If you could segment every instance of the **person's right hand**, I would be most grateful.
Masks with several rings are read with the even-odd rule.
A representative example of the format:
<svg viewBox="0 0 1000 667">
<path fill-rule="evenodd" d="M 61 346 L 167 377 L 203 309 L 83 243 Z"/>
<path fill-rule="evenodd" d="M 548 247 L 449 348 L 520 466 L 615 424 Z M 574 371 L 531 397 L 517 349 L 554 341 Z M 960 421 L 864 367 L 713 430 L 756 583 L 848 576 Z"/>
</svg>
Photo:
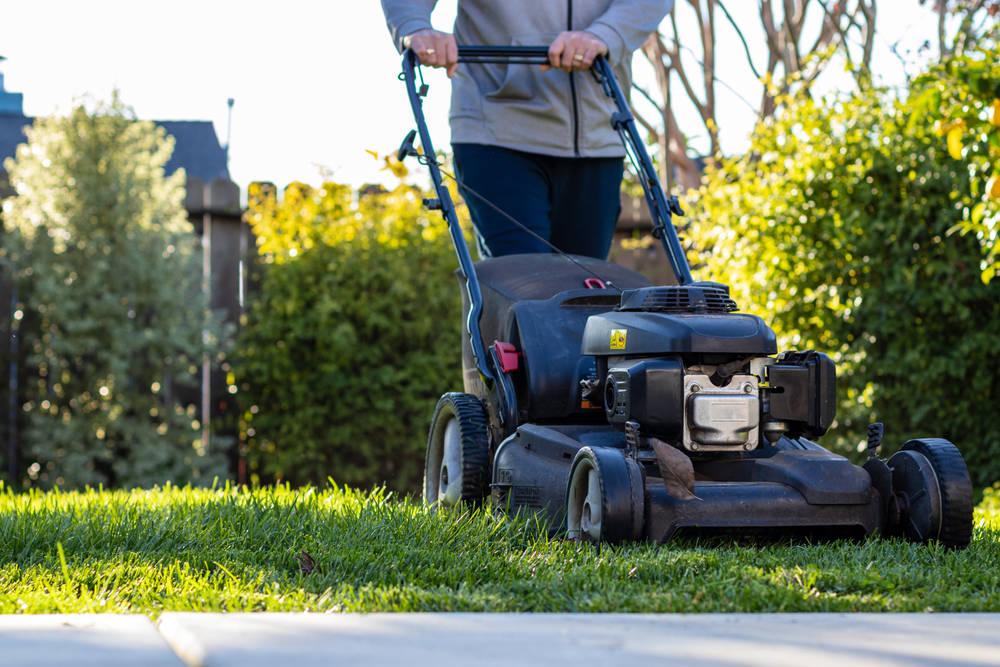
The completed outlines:
<svg viewBox="0 0 1000 667">
<path fill-rule="evenodd" d="M 403 41 L 404 47 L 412 49 L 417 55 L 423 65 L 436 68 L 447 68 L 447 74 L 450 79 L 458 69 L 458 53 L 457 44 L 453 35 L 431 29 L 424 29 L 406 36 Z"/>
</svg>

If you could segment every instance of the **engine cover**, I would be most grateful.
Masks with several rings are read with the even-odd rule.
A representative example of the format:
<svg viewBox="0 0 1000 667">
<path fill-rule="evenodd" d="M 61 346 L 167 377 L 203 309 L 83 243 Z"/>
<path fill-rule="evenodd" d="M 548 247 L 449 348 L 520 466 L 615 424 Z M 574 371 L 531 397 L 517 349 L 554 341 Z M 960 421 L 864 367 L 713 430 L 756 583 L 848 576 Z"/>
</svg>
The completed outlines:
<svg viewBox="0 0 1000 667">
<path fill-rule="evenodd" d="M 583 337 L 581 354 L 599 356 L 652 356 L 691 353 L 720 353 L 734 355 L 771 355 L 777 353 L 775 333 L 757 316 L 736 313 L 716 314 L 646 312 L 624 312 L 620 311 L 594 315 L 588 318 Z"/>
<path fill-rule="evenodd" d="M 734 375 L 728 385 L 721 387 L 715 386 L 707 375 L 685 375 L 684 380 L 684 397 L 686 418 L 684 424 L 682 445 L 689 451 L 730 451 L 735 448 L 754 449 L 758 444 L 760 413 L 757 376 L 751 375 Z"/>
<path fill-rule="evenodd" d="M 614 366 L 609 368 L 605 386 L 605 407 L 609 423 L 624 432 L 626 422 L 635 421 L 641 425 L 643 435 L 653 436 L 666 440 L 676 440 L 682 433 L 684 405 L 682 395 L 683 365 L 680 359 L 667 357 L 655 359 L 614 360 Z"/>
<path fill-rule="evenodd" d="M 836 417 L 836 368 L 834 362 L 827 355 L 809 350 L 804 352 L 786 352 L 781 355 L 776 364 L 769 366 L 767 370 L 770 388 L 770 417 L 777 421 L 788 423 L 793 436 L 804 435 L 808 438 L 816 438 L 825 434 Z"/>
</svg>

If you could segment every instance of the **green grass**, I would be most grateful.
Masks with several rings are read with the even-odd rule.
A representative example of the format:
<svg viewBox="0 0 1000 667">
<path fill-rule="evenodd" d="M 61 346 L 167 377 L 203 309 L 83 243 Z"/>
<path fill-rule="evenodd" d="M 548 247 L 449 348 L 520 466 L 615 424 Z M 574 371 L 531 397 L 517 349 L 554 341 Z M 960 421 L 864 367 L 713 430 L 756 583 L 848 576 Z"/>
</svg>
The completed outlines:
<svg viewBox="0 0 1000 667">
<path fill-rule="evenodd" d="M 550 538 L 528 522 L 493 517 L 487 512 L 443 512 L 433 515 L 411 502 L 342 489 L 293 491 L 283 487 L 246 491 L 167 488 L 152 491 L 0 494 L 0 613 L 92 612 L 134 612 L 155 616 L 166 610 L 233 611 L 625 611 L 630 612 L 765 611 L 1000 611 L 1000 496 L 990 489 L 976 513 L 975 537 L 970 549 L 960 552 L 875 539 L 863 543 L 740 545 L 731 542 L 646 544 L 600 549 Z M 304 550 L 317 560 L 318 571 L 304 575 L 295 556 Z"/>
</svg>

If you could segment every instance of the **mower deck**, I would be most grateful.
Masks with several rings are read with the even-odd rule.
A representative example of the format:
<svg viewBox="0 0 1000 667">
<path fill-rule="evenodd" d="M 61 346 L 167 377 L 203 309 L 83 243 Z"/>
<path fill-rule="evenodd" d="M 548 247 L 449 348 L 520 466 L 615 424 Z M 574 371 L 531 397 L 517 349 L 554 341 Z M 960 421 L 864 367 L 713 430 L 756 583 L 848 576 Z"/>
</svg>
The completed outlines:
<svg viewBox="0 0 1000 667">
<path fill-rule="evenodd" d="M 680 530 L 686 528 L 702 530 L 735 529 L 802 529 L 822 535 L 826 533 L 833 537 L 839 537 L 874 534 L 882 528 L 882 504 L 877 492 L 871 489 L 867 503 L 847 505 L 809 504 L 801 493 L 785 484 L 774 482 L 696 482 L 694 489 L 697 499 L 679 500 L 670 495 L 663 484 L 652 481 L 646 486 L 648 514 L 644 536 L 651 541 L 666 542 Z"/>
<path fill-rule="evenodd" d="M 707 457 L 695 462 L 694 499 L 676 498 L 668 490 L 654 461 L 642 463 L 641 501 L 633 502 L 633 494 L 620 494 L 620 507 L 609 507 L 604 514 L 626 516 L 625 522 L 639 521 L 642 538 L 659 542 L 669 541 L 681 528 L 701 531 L 806 529 L 820 536 L 827 533 L 834 537 L 872 535 L 884 528 L 885 507 L 878 491 L 873 487 L 867 471 L 809 441 L 784 438 L 775 445 L 732 457 Z M 578 451 L 586 446 L 619 451 L 624 459 L 626 440 L 615 428 L 587 425 L 550 426 L 524 425 L 501 445 L 494 460 L 493 504 L 514 513 L 535 512 L 555 530 L 565 525 L 566 490 L 572 461 Z"/>
</svg>

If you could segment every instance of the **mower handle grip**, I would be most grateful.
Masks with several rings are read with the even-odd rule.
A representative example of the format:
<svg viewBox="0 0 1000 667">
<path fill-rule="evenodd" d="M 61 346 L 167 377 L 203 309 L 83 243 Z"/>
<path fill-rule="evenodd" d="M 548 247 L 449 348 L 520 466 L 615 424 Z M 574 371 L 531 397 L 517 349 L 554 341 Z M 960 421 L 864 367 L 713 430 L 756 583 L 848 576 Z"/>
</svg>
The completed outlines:
<svg viewBox="0 0 1000 667">
<path fill-rule="evenodd" d="M 495 64 L 536 64 L 541 65 L 549 63 L 548 46 L 458 46 L 458 63 Z"/>
</svg>

